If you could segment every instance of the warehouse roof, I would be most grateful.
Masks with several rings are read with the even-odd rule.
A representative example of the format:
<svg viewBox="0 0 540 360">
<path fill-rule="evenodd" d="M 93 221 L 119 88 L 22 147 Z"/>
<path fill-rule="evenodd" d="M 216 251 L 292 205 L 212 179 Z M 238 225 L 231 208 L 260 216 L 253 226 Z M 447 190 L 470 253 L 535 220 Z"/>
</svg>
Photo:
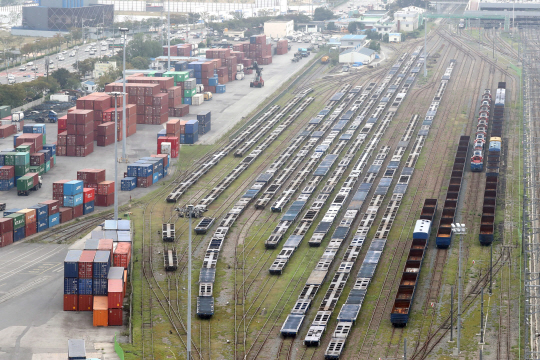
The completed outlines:
<svg viewBox="0 0 540 360">
<path fill-rule="evenodd" d="M 366 35 L 354 35 L 348 34 L 350 35 L 345 35 L 341 37 L 341 41 L 348 40 L 355 40 L 360 41 L 365 39 L 366 37 Z"/>
</svg>

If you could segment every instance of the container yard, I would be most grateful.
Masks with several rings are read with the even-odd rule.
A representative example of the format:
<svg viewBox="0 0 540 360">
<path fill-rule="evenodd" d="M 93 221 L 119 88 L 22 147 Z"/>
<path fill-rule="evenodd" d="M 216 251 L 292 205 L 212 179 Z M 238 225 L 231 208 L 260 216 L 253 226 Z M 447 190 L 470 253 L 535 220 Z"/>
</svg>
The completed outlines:
<svg viewBox="0 0 540 360">
<path fill-rule="evenodd" d="M 185 358 L 190 325 L 192 359 L 534 359 L 537 350 L 538 272 L 536 244 L 537 132 L 539 66 L 535 60 L 539 45 L 538 28 L 493 28 L 471 24 L 458 28 L 463 5 L 441 4 L 447 17 L 435 20 L 428 17 L 428 37 L 381 45 L 384 55 L 370 68 L 363 66 L 348 72 L 322 58 L 331 52 L 312 52 L 307 60 L 292 62 L 289 40 L 270 41 L 264 34 L 236 42 L 231 48 L 211 48 L 204 57 L 192 43 L 164 47 L 161 64 L 171 55 L 170 70 L 128 70 L 125 101 L 109 93 L 123 90 L 122 82 L 109 83 L 104 91 L 78 98 L 75 107 L 59 115 L 58 123 L 26 124 L 18 131 L 0 126 L 0 162 L 0 202 L 7 204 L 0 221 L 0 303 L 1 348 L 13 358 L 81 356 L 116 359 L 115 340 L 127 359 Z M 118 219 L 112 219 L 116 192 L 119 200 Z M 188 322 L 188 275 L 191 279 L 190 318 Z M 249 87 L 257 71 L 262 87 Z M 127 122 L 115 124 L 115 111 Z M 119 159 L 113 157 L 116 139 Z M 121 141 L 126 140 L 126 159 Z"/>
</svg>

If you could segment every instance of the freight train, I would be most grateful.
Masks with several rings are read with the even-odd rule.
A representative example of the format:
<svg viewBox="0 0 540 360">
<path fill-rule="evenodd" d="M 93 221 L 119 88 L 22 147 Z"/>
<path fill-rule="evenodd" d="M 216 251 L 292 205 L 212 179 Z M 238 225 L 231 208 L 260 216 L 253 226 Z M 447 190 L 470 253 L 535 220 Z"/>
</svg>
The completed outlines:
<svg viewBox="0 0 540 360">
<path fill-rule="evenodd" d="M 473 154 L 471 158 L 470 165 L 471 171 L 476 172 L 482 172 L 484 167 L 484 152 L 489 126 L 491 102 L 492 102 L 491 93 L 491 89 L 485 89 L 481 99 L 481 103 L 477 123 L 477 128 L 473 148 Z"/>
<path fill-rule="evenodd" d="M 494 223 L 496 208 L 496 202 L 499 174 L 499 169 L 503 143 L 502 138 L 502 131 L 504 119 L 504 113 L 506 94 L 506 82 L 499 82 L 496 94 L 493 111 L 493 118 L 491 132 L 491 137 L 488 145 L 488 153 L 486 169 L 486 179 L 479 237 L 479 241 L 481 245 L 489 245 L 493 242 L 494 236 Z"/>
<path fill-rule="evenodd" d="M 410 311 L 412 306 L 417 285 L 431 230 L 431 226 L 436 212 L 437 203 L 437 199 L 426 199 L 421 214 L 420 218 L 416 223 L 413 234 L 413 239 L 395 300 L 390 317 L 392 325 L 396 327 L 405 327 L 409 320 Z"/>
</svg>

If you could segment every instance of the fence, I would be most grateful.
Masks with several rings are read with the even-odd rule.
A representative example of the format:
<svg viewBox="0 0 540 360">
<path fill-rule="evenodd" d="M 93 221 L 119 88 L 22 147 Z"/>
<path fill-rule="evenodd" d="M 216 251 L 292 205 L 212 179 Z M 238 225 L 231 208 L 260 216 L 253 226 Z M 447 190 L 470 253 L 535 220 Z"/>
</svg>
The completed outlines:
<svg viewBox="0 0 540 360">
<path fill-rule="evenodd" d="M 15 108 L 12 109 L 12 112 L 23 111 L 31 108 L 37 105 L 38 105 L 42 104 L 45 100 L 45 97 L 41 97 L 43 98 L 38 99 L 26 104 L 19 107 Z"/>
</svg>

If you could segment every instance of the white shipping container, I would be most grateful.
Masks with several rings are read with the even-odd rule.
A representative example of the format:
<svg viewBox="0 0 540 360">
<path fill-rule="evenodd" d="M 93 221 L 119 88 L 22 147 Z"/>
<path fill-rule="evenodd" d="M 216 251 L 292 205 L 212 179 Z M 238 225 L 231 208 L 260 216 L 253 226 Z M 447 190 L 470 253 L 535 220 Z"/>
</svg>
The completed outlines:
<svg viewBox="0 0 540 360">
<path fill-rule="evenodd" d="M 197 94 L 192 97 L 192 105 L 196 106 L 201 105 L 204 101 L 204 95 L 200 94 Z"/>
<path fill-rule="evenodd" d="M 244 78 L 244 73 L 242 72 L 238 72 L 236 76 L 236 80 L 243 80 Z"/>
<path fill-rule="evenodd" d="M 171 143 L 169 142 L 165 142 L 161 143 L 161 154 L 171 154 Z"/>
<path fill-rule="evenodd" d="M 0 126 L 11 125 L 12 121 L 10 120 L 0 120 Z"/>
<path fill-rule="evenodd" d="M 204 85 L 202 84 L 198 84 L 196 85 L 197 89 L 197 93 L 201 93 L 204 92 Z"/>
<path fill-rule="evenodd" d="M 244 67 L 244 65 L 242 64 L 237 64 L 237 72 L 243 71 Z"/>
<path fill-rule="evenodd" d="M 61 94 L 54 94 L 50 96 L 50 100 L 53 101 L 65 102 L 69 102 L 70 101 L 70 97 L 69 95 Z"/>
<path fill-rule="evenodd" d="M 12 115 L 12 121 L 17 122 L 22 121 L 24 118 L 24 112 L 20 111 L 18 112 L 14 112 Z"/>
</svg>

